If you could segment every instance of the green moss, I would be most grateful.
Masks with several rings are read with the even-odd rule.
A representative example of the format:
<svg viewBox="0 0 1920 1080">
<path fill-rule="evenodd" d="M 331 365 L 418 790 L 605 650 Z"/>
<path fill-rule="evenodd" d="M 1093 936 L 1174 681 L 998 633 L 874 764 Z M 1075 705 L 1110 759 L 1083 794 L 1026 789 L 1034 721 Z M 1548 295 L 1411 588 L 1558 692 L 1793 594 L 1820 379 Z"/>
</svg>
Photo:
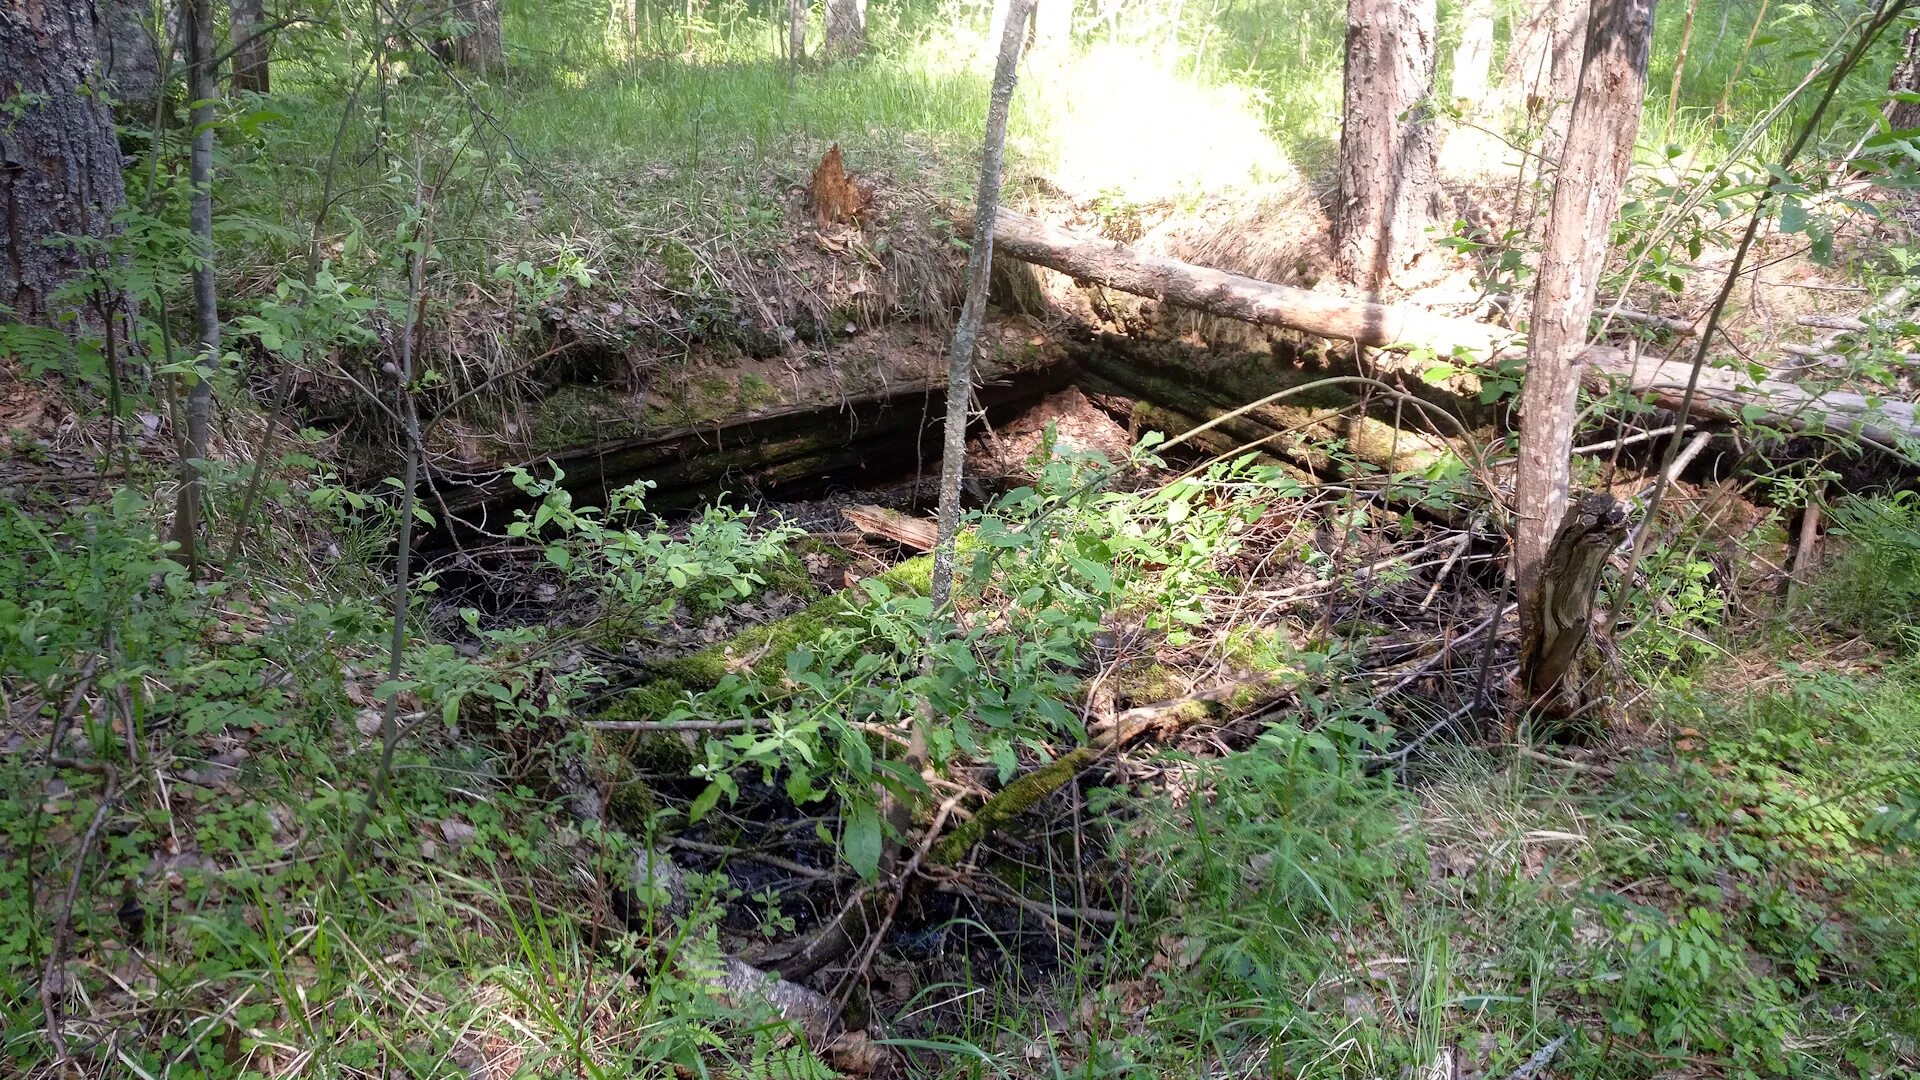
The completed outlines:
<svg viewBox="0 0 1920 1080">
<path fill-rule="evenodd" d="M 1098 757 L 1099 751 L 1091 747 L 1081 747 L 1016 779 L 993 796 L 968 820 L 941 839 L 929 854 L 935 864 L 950 864 L 959 860 L 973 845 L 999 829 L 1070 781 Z"/>
<path fill-rule="evenodd" d="M 617 396 L 591 386 L 567 385 L 556 389 L 541 402 L 526 433 L 527 445 L 537 453 L 552 452 L 637 433 L 641 427 L 632 418 L 630 406 Z"/>
<path fill-rule="evenodd" d="M 739 404 L 745 409 L 754 409 L 779 403 L 782 399 L 778 388 L 770 381 L 756 374 L 746 372 L 740 376 L 738 391 Z"/>
<path fill-rule="evenodd" d="M 835 593 L 816 600 L 801 611 L 774 622 L 745 629 L 729 641 L 686 656 L 649 663 L 649 681 L 615 696 L 600 714 L 601 719 L 634 721 L 656 720 L 672 710 L 686 695 L 713 688 L 726 675 L 736 670 L 775 678 L 784 668 L 787 656 L 797 646 L 817 640 L 845 614 L 848 603 L 857 603 L 861 594 Z M 890 569 L 879 577 L 896 589 L 923 594 L 930 588 L 931 556 L 921 556 Z"/>
</svg>

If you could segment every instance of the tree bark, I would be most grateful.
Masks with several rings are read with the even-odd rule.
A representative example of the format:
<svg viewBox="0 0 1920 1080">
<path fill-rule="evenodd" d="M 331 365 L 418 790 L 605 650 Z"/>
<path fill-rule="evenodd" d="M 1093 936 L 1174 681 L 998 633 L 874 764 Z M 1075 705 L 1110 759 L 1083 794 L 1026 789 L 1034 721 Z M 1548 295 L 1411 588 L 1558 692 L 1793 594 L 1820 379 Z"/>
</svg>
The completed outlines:
<svg viewBox="0 0 1920 1080">
<path fill-rule="evenodd" d="M 1920 94 L 1920 24 L 1907 31 L 1904 39 L 1902 57 L 1891 75 L 1889 89 L 1893 94 Z M 1908 101 L 1896 99 L 1888 102 L 1884 115 L 1891 129 L 1898 131 L 1920 127 L 1920 100 Z"/>
<path fill-rule="evenodd" d="M 231 86 L 236 91 L 250 91 L 264 94 L 270 91 L 271 34 L 265 31 L 264 0 L 229 0 L 230 34 L 233 41 L 233 51 Z"/>
<path fill-rule="evenodd" d="M 797 67 L 805 62 L 805 45 L 809 8 L 809 0 L 788 0 L 788 51 L 790 64 Z"/>
<path fill-rule="evenodd" d="M 865 51 L 868 45 L 866 23 L 866 0 L 826 0 L 826 23 L 824 52 L 831 59 L 859 55 Z"/>
<path fill-rule="evenodd" d="M 150 119 L 152 101 L 161 88 L 164 56 L 170 43 L 167 20 L 156 20 L 156 9 L 151 0 L 105 0 L 97 4 L 100 19 L 96 60 L 99 82 L 120 101 L 132 106 L 135 114 Z"/>
<path fill-rule="evenodd" d="M 75 325 L 98 331 L 97 317 L 82 304 L 56 296 L 56 292 L 90 267 L 90 252 L 67 243 L 48 244 L 54 237 L 106 238 L 113 230 L 113 216 L 125 202 L 120 157 L 110 110 L 94 88 L 98 17 L 92 0 L 72 0 L 59 4 L 11 5 L 0 13 L 0 103 L 6 114 L 0 125 L 0 308 L 11 307 L 8 319 L 52 328 L 68 315 L 79 316 Z"/>
<path fill-rule="evenodd" d="M 1343 114 L 1336 214 L 1337 261 L 1343 278 L 1370 291 L 1379 291 L 1427 249 L 1425 231 L 1438 214 L 1437 148 L 1435 127 L 1427 104 L 1434 87 L 1436 0 L 1348 0 Z"/>
<path fill-rule="evenodd" d="M 1532 700 L 1565 703 L 1552 711 L 1565 715 L 1582 705 L 1580 689 L 1568 676 L 1576 671 L 1589 636 L 1595 592 L 1608 557 L 1626 536 L 1629 515 L 1626 506 L 1606 492 L 1589 493 L 1565 514 L 1552 538 L 1531 610 L 1524 599 L 1521 608 L 1523 621 L 1531 619 L 1534 629 L 1524 638 L 1520 660 L 1519 680 Z"/>
<path fill-rule="evenodd" d="M 1492 119 L 1505 123 L 1519 123 L 1539 136 L 1538 153 L 1549 162 L 1559 155 L 1579 77 L 1590 0 L 1533 0 L 1513 26 L 1501 82 L 1493 101 Z"/>
<path fill-rule="evenodd" d="M 452 40 L 452 55 L 454 63 L 484 77 L 499 73 L 505 68 L 498 0 L 454 0 L 454 17 L 461 25 L 460 31 Z"/>
<path fill-rule="evenodd" d="M 1515 569 L 1524 643 L 1533 643 L 1543 631 L 1541 574 L 1567 502 L 1571 449 L 1586 338 L 1609 235 L 1630 166 L 1641 113 L 1653 25 L 1653 0 L 1595 0 L 1562 163 L 1554 190 L 1537 274 L 1529 334 L 1529 359 L 1521 394 L 1520 458 L 1516 480 Z"/>
<path fill-rule="evenodd" d="M 196 573 L 204 490 L 202 463 L 209 457 L 214 381 L 219 369 L 220 341 L 212 231 L 212 158 L 214 138 L 214 99 L 218 92 L 213 0 L 185 0 L 186 9 L 191 114 L 189 227 L 199 256 L 192 273 L 193 301 L 198 357 L 196 375 L 186 397 L 187 433 L 175 519 L 175 540 L 189 573 Z"/>
<path fill-rule="evenodd" d="M 1451 90 L 1456 106 L 1469 113 L 1478 111 L 1484 104 L 1489 85 L 1494 39 L 1494 16 L 1492 0 L 1466 0 L 1462 14 L 1462 32 L 1452 58 Z"/>
</svg>

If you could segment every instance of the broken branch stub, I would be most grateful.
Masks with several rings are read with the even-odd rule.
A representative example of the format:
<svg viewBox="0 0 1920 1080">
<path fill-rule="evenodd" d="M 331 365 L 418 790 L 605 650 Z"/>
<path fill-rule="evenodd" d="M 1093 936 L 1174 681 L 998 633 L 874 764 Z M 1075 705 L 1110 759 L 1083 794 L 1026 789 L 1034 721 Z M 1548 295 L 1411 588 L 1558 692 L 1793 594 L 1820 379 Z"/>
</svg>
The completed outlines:
<svg viewBox="0 0 1920 1080">
<path fill-rule="evenodd" d="M 1589 636 L 1595 591 L 1609 555 L 1626 535 L 1629 516 L 1627 506 L 1608 493 L 1593 491 L 1571 505 L 1555 533 L 1541 571 L 1539 588 L 1521 611 L 1522 633 L 1520 683 L 1533 702 L 1552 707 L 1551 695 L 1572 681 L 1566 677 L 1574 670 Z"/>
</svg>

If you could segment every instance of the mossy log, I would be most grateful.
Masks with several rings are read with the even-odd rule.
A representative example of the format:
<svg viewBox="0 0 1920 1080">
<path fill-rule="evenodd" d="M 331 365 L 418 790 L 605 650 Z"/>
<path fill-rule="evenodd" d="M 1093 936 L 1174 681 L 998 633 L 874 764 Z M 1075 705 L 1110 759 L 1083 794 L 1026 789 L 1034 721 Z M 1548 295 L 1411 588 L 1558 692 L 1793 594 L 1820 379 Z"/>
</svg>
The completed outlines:
<svg viewBox="0 0 1920 1080">
<path fill-rule="evenodd" d="M 1358 460 L 1390 472 L 1423 472 L 1461 456 L 1447 439 L 1415 429 L 1421 418 L 1411 408 L 1402 413 L 1400 426 L 1361 411 L 1355 398 L 1341 386 L 1306 389 L 1294 399 L 1249 411 L 1219 426 L 1239 446 L 1260 441 L 1263 452 L 1293 460 L 1316 472 L 1326 472 L 1335 465 L 1323 447 L 1339 439 Z M 1281 364 L 1267 364 L 1256 373 L 1193 372 L 1179 363 L 1155 356 L 1150 349 L 1109 341 L 1089 354 L 1081 384 L 1092 391 L 1112 393 L 1150 403 L 1154 409 L 1210 421 L 1261 397 L 1292 386 L 1305 387 L 1326 377 L 1325 373 L 1302 370 Z"/>
<path fill-rule="evenodd" d="M 951 864 L 958 861 L 974 845 L 1065 785 L 1099 757 L 1101 751 L 1091 746 L 1078 748 L 1014 780 L 986 801 L 972 817 L 942 837 L 929 852 L 929 860 L 935 864 Z"/>
<path fill-rule="evenodd" d="M 565 485 L 576 497 L 601 504 L 611 490 L 638 479 L 656 483 L 648 503 L 660 509 L 693 505 L 728 488 L 751 483 L 768 490 L 799 482 L 818 482 L 845 470 L 855 480 L 881 462 L 892 479 L 901 460 L 937 461 L 939 426 L 924 420 L 941 412 L 945 384 L 935 380 L 914 380 L 874 393 L 830 402 L 786 407 L 720 421 L 622 438 L 520 463 L 537 474 L 557 465 L 566 473 Z M 426 480 L 427 504 L 460 519 L 504 519 L 530 502 L 504 471 L 468 472 L 435 469 Z M 1074 372 L 1070 364 L 1054 363 L 981 385 L 976 391 L 991 423 L 1004 422 L 1025 407 L 1068 384 Z"/>
<path fill-rule="evenodd" d="M 728 673 L 753 672 L 775 677 L 783 669 L 788 655 L 796 647 L 818 639 L 857 601 L 840 591 L 821 598 L 796 613 L 771 622 L 746 628 L 729 640 L 685 656 L 647 662 L 647 682 L 617 694 L 599 716 L 604 721 L 654 721 L 672 710 L 686 695 L 714 688 Z M 878 577 L 894 588 L 924 595 L 930 588 L 931 556 L 922 556 L 900 563 Z"/>
</svg>

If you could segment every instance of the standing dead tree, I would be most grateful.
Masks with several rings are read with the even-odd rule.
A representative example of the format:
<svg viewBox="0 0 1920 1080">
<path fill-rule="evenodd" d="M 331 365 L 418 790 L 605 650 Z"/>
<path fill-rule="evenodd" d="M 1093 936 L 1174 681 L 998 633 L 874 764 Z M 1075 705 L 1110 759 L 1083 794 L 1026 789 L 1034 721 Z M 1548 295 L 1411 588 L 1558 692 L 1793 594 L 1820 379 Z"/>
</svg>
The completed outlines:
<svg viewBox="0 0 1920 1080">
<path fill-rule="evenodd" d="M 1556 613 L 1571 620 L 1576 603 L 1570 581 L 1548 582 L 1549 558 L 1567 501 L 1571 452 L 1588 326 L 1608 248 L 1594 239 L 1608 236 L 1627 177 L 1638 129 L 1652 36 L 1653 0 L 1597 0 L 1591 8 L 1585 52 L 1537 273 L 1529 335 L 1529 359 L 1521 395 L 1520 459 L 1516 481 L 1515 571 L 1525 654 L 1560 651 L 1557 642 L 1539 639 L 1570 630 L 1547 617 L 1549 596 Z M 1539 699 L 1560 676 L 1550 667 L 1535 666 L 1527 680 L 1529 693 Z M 1586 605 L 1591 606 L 1591 585 L 1583 592 Z M 1577 631 L 1584 641 L 1584 620 Z"/>
</svg>

